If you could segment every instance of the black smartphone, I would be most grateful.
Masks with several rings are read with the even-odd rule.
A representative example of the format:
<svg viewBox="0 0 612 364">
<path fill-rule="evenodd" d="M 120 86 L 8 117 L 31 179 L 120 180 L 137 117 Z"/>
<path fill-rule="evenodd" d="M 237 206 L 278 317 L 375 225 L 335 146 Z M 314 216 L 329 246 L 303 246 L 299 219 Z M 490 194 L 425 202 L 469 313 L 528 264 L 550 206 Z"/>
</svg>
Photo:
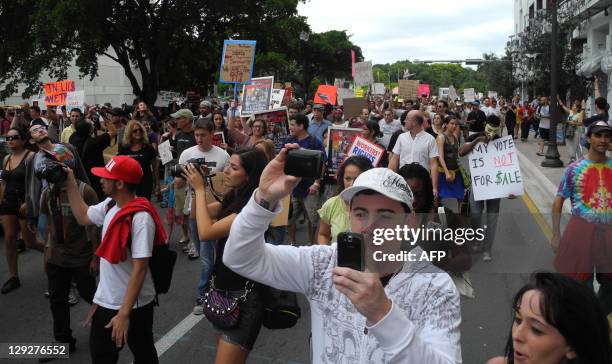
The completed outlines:
<svg viewBox="0 0 612 364">
<path fill-rule="evenodd" d="M 289 150 L 287 155 L 284 169 L 284 173 L 287 175 L 306 178 L 312 178 L 317 179 L 321 177 L 322 168 L 324 159 L 323 156 L 323 152 L 318 150 L 312 150 L 300 148 L 301 149 L 295 149 Z"/>
<path fill-rule="evenodd" d="M 337 245 L 337 266 L 342 267 L 347 267 L 359 271 L 364 271 L 365 266 L 364 259 L 364 238 L 361 234 L 349 232 L 343 232 L 338 234 Z"/>
</svg>

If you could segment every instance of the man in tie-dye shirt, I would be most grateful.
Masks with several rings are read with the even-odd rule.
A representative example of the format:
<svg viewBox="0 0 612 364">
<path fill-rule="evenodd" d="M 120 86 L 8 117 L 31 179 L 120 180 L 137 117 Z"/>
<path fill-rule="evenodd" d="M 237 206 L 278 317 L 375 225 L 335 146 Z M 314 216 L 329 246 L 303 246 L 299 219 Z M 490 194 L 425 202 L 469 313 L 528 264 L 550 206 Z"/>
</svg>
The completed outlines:
<svg viewBox="0 0 612 364">
<path fill-rule="evenodd" d="M 612 312 L 612 160 L 606 156 L 612 137 L 612 129 L 606 121 L 598 121 L 590 126 L 586 135 L 590 146 L 588 155 L 569 165 L 562 178 L 552 209 L 553 226 L 552 249 L 556 254 L 554 265 L 556 270 L 592 285 L 593 271 L 597 271 L 597 280 L 601 286 L 598 294 L 607 313 Z M 571 216 L 562 237 L 560 231 L 560 220 L 563 202 L 569 198 L 571 202 Z"/>
</svg>

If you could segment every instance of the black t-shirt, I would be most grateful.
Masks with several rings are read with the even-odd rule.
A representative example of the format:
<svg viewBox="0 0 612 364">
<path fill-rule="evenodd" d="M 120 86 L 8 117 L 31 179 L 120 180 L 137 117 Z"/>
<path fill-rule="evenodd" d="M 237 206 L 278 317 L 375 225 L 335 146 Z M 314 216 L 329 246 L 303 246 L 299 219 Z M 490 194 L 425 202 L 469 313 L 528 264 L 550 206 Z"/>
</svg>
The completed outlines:
<svg viewBox="0 0 612 364">
<path fill-rule="evenodd" d="M 174 147 L 177 152 L 179 158 L 183 151 L 197 144 L 195 140 L 195 135 L 193 130 L 190 132 L 186 133 L 182 131 L 178 131 L 175 136 L 174 143 Z"/>
<path fill-rule="evenodd" d="M 583 121 L 583 125 L 586 129 L 587 128 L 592 124 L 598 121 L 608 121 L 608 115 L 606 114 L 598 114 L 588 118 Z"/>
<path fill-rule="evenodd" d="M 485 129 L 486 115 L 482 110 L 478 110 L 476 111 L 472 111 L 468 114 L 467 121 L 471 120 L 474 121 L 470 124 L 469 129 L 470 132 L 484 132 Z"/>
<path fill-rule="evenodd" d="M 399 129 L 394 132 L 391 137 L 390 140 L 387 150 L 388 153 L 389 151 L 391 154 L 396 143 L 398 138 L 401 134 L 405 132 L 403 129 Z"/>
<path fill-rule="evenodd" d="M 139 162 L 143 171 L 143 176 L 137 188 L 136 194 L 140 197 L 150 198 L 153 182 L 153 177 L 151 163 L 156 158 L 157 154 L 152 145 L 147 144 L 137 151 L 133 151 L 127 146 L 120 145 L 118 152 L 118 155 L 124 155 L 129 156 Z"/>
<path fill-rule="evenodd" d="M 506 114 L 506 118 L 505 120 L 507 125 L 512 125 L 516 123 L 516 115 L 514 110 L 510 109 L 508 109 L 508 111 Z"/>
<path fill-rule="evenodd" d="M 110 144 L 112 140 L 109 134 L 105 133 L 92 138 L 93 137 L 83 137 L 75 133 L 69 138 L 69 143 L 76 148 L 82 161 L 83 166 L 85 169 L 87 174 L 90 175 L 92 167 L 101 167 L 105 165 L 103 156 L 103 152 Z"/>
</svg>

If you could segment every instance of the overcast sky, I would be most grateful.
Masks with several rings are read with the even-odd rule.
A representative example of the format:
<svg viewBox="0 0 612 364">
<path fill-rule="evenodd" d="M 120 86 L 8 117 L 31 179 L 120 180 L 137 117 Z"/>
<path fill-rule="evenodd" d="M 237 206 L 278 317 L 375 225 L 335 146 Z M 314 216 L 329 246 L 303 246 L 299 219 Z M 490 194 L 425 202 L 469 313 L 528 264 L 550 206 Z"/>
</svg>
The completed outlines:
<svg viewBox="0 0 612 364">
<path fill-rule="evenodd" d="M 372 60 L 374 64 L 387 63 L 408 59 L 434 60 L 480 58 L 484 52 L 493 52 L 502 55 L 508 38 L 513 32 L 513 0 L 434 0 L 426 1 L 404 0 L 307 0 L 306 4 L 298 3 L 299 14 L 308 17 L 307 21 L 314 32 L 322 32 L 330 30 L 347 30 L 353 43 L 360 46 L 366 60 Z"/>
</svg>

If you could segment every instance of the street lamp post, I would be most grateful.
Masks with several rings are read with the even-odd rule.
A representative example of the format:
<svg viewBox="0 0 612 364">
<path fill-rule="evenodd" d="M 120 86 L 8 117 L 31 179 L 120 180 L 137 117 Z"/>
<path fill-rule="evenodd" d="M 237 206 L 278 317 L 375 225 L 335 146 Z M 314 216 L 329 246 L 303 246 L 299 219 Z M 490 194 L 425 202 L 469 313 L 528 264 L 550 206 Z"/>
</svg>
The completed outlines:
<svg viewBox="0 0 612 364">
<path fill-rule="evenodd" d="M 549 141 L 544 161 L 542 161 L 541 166 L 555 168 L 563 167 L 563 162 L 561 161 L 557 146 L 557 126 L 559 118 L 559 108 L 556 96 L 558 92 L 559 76 L 558 49 L 558 21 L 557 16 L 558 4 L 559 0 L 550 0 L 551 11 L 551 71 L 550 101 L 550 130 Z"/>
</svg>

